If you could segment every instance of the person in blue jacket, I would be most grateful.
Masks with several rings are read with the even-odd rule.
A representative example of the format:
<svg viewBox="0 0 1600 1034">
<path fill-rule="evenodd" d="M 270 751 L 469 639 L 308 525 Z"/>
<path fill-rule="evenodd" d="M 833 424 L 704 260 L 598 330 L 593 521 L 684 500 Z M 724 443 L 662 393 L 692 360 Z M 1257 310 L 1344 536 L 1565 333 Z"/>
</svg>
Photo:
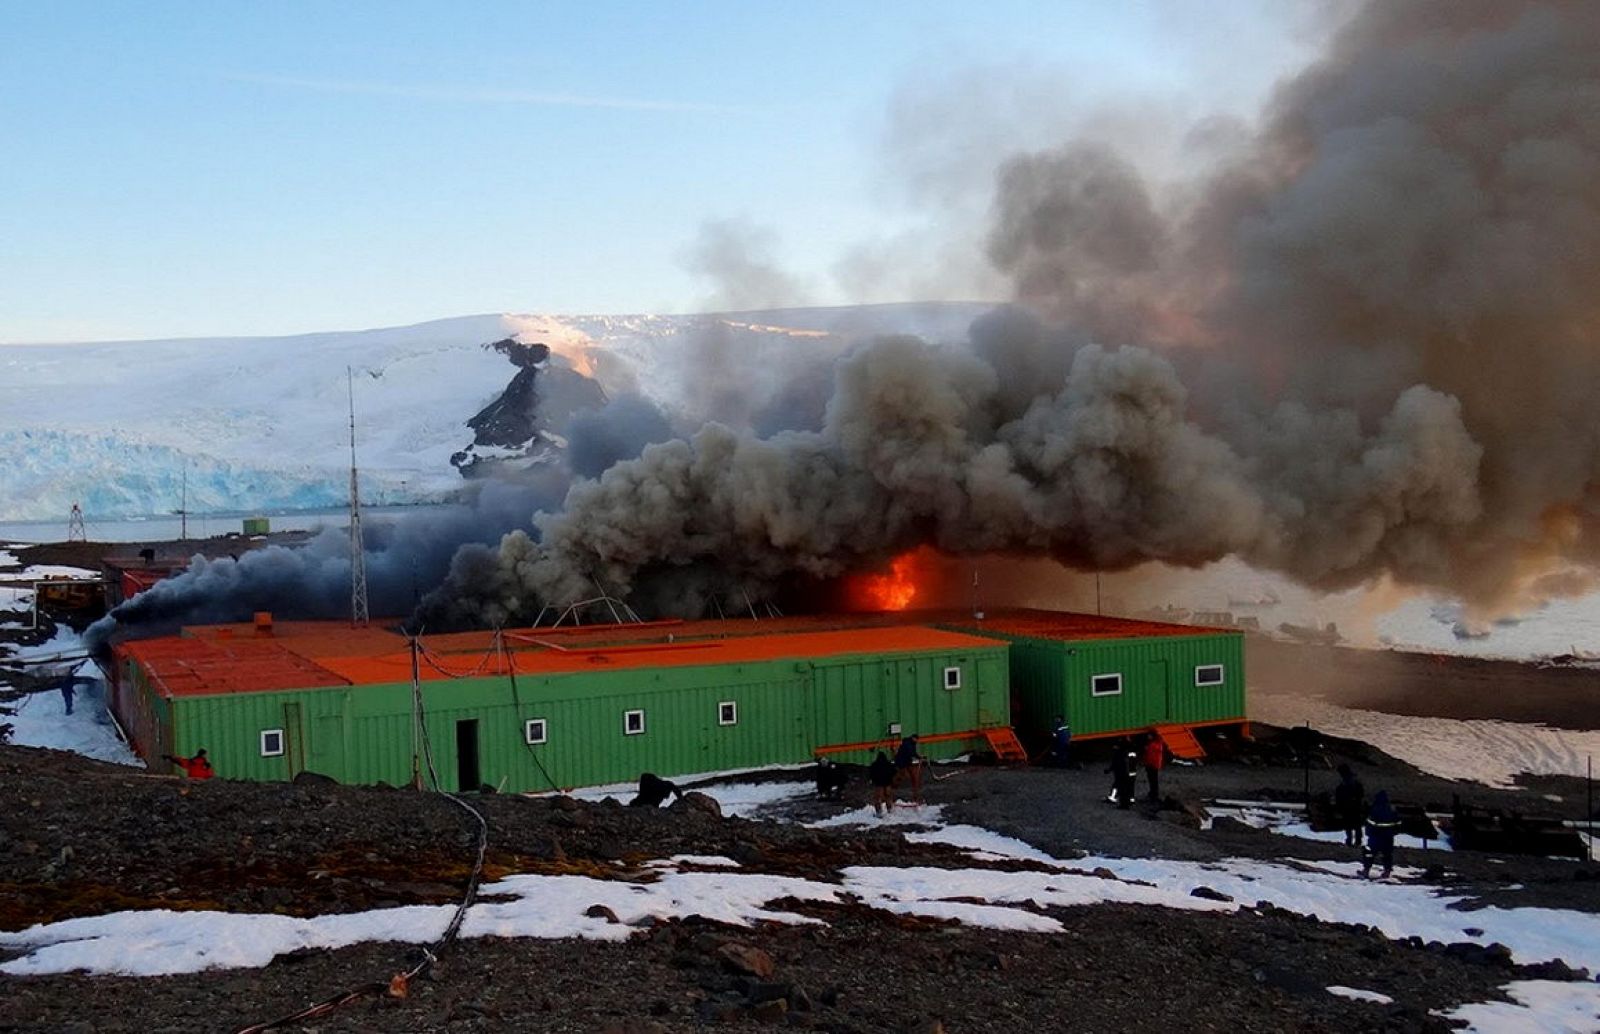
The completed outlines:
<svg viewBox="0 0 1600 1034">
<path fill-rule="evenodd" d="M 1049 763 L 1055 766 L 1065 768 L 1072 767 L 1070 746 L 1072 737 L 1070 725 L 1062 715 L 1057 715 L 1053 724 L 1051 745 L 1049 756 Z"/>
<path fill-rule="evenodd" d="M 1390 802 L 1387 791 L 1378 791 L 1374 796 L 1365 827 L 1366 843 L 1363 854 L 1362 878 L 1368 878 L 1374 861 L 1381 860 L 1383 879 L 1391 875 L 1393 864 L 1394 839 L 1401 825 L 1401 820 Z"/>
</svg>

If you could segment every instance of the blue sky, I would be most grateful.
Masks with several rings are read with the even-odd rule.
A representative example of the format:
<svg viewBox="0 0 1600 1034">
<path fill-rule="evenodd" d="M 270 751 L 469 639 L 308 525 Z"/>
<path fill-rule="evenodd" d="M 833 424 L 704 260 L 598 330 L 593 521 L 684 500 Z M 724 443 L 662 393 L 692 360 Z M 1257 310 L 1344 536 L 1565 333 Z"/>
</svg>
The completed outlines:
<svg viewBox="0 0 1600 1034">
<path fill-rule="evenodd" d="M 961 96 L 971 82 L 1028 81 L 1020 124 L 1039 114 L 1037 146 L 1050 146 L 1058 114 L 1123 100 L 1246 114 L 1276 78 L 1303 60 L 1308 41 L 1274 3 L 1119 3 L 482 3 L 0 2 L 0 342 L 291 332 L 387 325 L 486 311 L 610 312 L 689 311 L 705 303 L 713 288 L 687 268 L 686 257 L 705 220 L 737 219 L 771 233 L 775 255 L 823 303 L 856 300 L 829 273 L 847 248 L 914 226 L 937 231 L 941 213 L 914 205 L 884 147 L 890 110 L 925 93 Z"/>
</svg>

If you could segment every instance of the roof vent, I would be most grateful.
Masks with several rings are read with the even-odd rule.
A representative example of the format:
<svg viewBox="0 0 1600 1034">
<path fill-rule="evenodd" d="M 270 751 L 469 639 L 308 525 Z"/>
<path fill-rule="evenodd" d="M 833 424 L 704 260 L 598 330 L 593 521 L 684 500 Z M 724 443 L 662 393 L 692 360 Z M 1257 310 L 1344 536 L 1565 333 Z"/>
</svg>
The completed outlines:
<svg viewBox="0 0 1600 1034">
<path fill-rule="evenodd" d="M 255 631 L 258 636 L 271 636 L 273 632 L 273 616 L 271 612 L 261 611 L 254 614 Z"/>
</svg>

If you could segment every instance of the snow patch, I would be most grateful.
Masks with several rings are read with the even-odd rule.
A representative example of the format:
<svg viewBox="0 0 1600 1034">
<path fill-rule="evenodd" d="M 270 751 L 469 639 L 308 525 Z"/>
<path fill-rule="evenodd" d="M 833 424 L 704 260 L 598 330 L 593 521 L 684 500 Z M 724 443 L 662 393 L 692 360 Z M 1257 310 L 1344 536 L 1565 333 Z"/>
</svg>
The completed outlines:
<svg viewBox="0 0 1600 1034">
<path fill-rule="evenodd" d="M 1574 982 L 1533 980 L 1513 982 L 1502 988 L 1514 1001 L 1469 1004 L 1434 1014 L 1446 1019 L 1466 1022 L 1466 1034 L 1525 1034 L 1531 1030 L 1550 1034 L 1591 1034 L 1600 1028 L 1600 986 L 1592 982 Z"/>
<path fill-rule="evenodd" d="M 1393 1003 L 1394 999 L 1390 996 L 1374 991 L 1352 988 L 1340 985 L 1330 985 L 1326 989 L 1330 994 L 1348 999 L 1386 1005 Z"/>
</svg>

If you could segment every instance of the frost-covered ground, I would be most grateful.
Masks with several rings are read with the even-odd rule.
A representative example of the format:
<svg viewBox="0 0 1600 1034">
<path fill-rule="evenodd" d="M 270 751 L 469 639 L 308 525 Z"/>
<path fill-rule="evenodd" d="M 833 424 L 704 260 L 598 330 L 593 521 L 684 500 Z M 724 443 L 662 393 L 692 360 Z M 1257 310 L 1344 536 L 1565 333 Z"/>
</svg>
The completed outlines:
<svg viewBox="0 0 1600 1034">
<path fill-rule="evenodd" d="M 1514 787 L 1517 774 L 1584 776 L 1591 757 L 1600 756 L 1600 731 L 1573 731 L 1526 723 L 1406 716 L 1342 707 L 1314 697 L 1252 693 L 1248 705 L 1251 719 L 1289 728 L 1306 723 L 1325 734 L 1361 740 L 1428 773 L 1451 779 L 1470 780 L 1501 788 Z"/>
<path fill-rule="evenodd" d="M 65 697 L 59 692 L 30 693 L 0 707 L 0 721 L 12 726 L 11 743 L 66 750 L 101 760 L 132 765 L 142 764 L 119 738 L 109 716 L 104 697 L 104 684 L 102 680 L 93 688 L 82 687 L 74 691 L 72 714 L 67 714 Z M 66 675 L 75 670 L 81 675 L 98 677 L 99 671 L 90 664 L 80 665 L 76 659 L 51 664 L 52 658 L 81 655 L 82 643 L 78 635 L 65 626 L 58 626 L 53 637 L 34 646 L 0 642 L 0 693 L 16 688 L 7 663 L 27 662 L 33 675 Z M 29 628 L 33 593 L 32 582 L 52 576 L 80 576 L 90 573 L 77 568 L 48 565 L 36 565 L 12 570 L 0 570 L 0 630 Z M 19 568 L 14 553 L 0 549 L 0 568 Z"/>
<path fill-rule="evenodd" d="M 974 826 L 951 826 L 931 807 L 896 809 L 895 817 L 925 827 L 918 838 L 952 843 L 980 858 L 1017 858 L 1036 863 L 1032 871 L 873 866 L 846 867 L 838 884 L 751 871 L 723 857 L 680 856 L 647 865 L 651 879 L 631 882 L 571 876 L 514 875 L 487 886 L 466 919 L 462 936 L 621 939 L 647 919 L 699 915 L 736 925 L 766 922 L 805 924 L 820 922 L 773 906 L 780 899 L 823 902 L 854 900 L 887 911 L 942 918 L 995 929 L 1054 934 L 1065 928 L 1042 908 L 1118 903 L 1206 911 L 1229 911 L 1263 902 L 1328 921 L 1369 924 L 1391 937 L 1506 944 L 1520 963 L 1554 959 L 1600 971 L 1600 916 L 1554 909 L 1486 907 L 1460 912 L 1461 898 L 1421 882 L 1373 883 L 1357 879 L 1354 862 L 1278 863 L 1236 859 L 1215 863 L 1096 857 L 1062 861 L 1018 841 Z M 453 911 L 447 906 L 412 906 L 303 919 L 274 915 L 149 911 L 71 920 L 0 935 L 0 946 L 19 952 L 0 971 L 20 975 L 81 971 L 145 976 L 264 965 L 280 953 L 305 948 L 337 948 L 365 941 L 428 942 L 440 936 Z M 1600 985 L 1523 981 L 1507 986 L 1516 1002 L 1468 1006 L 1453 1013 L 1479 1031 L 1592 1029 L 1600 1014 Z M 810 793 L 806 782 L 721 787 L 713 792 L 731 801 L 778 801 Z M 865 808 L 829 824 L 878 822 Z M 1330 987 L 1330 993 L 1376 998 L 1360 989 Z M 612 923 L 594 905 L 604 905 L 622 922 Z M 1209 898 L 1191 895 L 1199 887 L 1216 893 Z"/>
</svg>

